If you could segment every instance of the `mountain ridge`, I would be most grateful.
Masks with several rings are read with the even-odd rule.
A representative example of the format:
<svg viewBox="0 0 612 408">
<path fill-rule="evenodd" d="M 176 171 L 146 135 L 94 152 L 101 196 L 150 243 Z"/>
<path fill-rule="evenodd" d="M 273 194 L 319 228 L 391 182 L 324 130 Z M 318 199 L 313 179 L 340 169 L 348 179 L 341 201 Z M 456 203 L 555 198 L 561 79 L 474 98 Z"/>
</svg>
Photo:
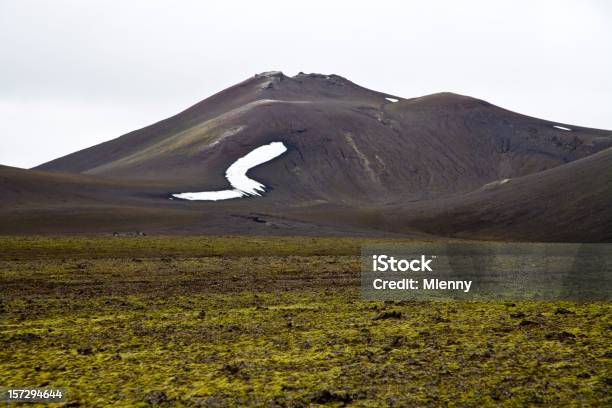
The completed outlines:
<svg viewBox="0 0 612 408">
<path fill-rule="evenodd" d="M 418 233 L 487 238 L 479 226 L 483 217 L 494 226 L 495 207 L 513 214 L 503 201 L 522 206 L 510 196 L 500 195 L 492 208 L 478 197 L 493 197 L 491 191 L 519 188 L 515 195 L 524 197 L 527 214 L 533 209 L 535 218 L 545 216 L 538 202 L 545 189 L 519 180 L 533 176 L 561 189 L 558 179 L 545 173 L 578 162 L 612 147 L 612 132 L 539 119 L 504 109 L 483 100 L 448 92 L 405 98 L 364 88 L 341 76 L 300 73 L 290 78 L 281 72 L 265 72 L 254 76 L 217 93 L 168 118 L 122 136 L 37 166 L 38 179 L 56 180 L 50 174 L 82 174 L 87 195 L 106 203 L 116 201 L 138 207 L 187 212 L 189 219 L 202 210 L 220 221 L 215 226 L 171 227 L 172 231 L 240 232 L 242 227 L 231 214 L 249 218 L 250 213 L 278 214 L 290 234 L 290 225 L 310 231 L 329 227 L 349 216 L 340 228 L 344 231 L 409 234 Z M 249 171 L 249 176 L 267 186 L 262 197 L 237 199 L 218 203 L 170 201 L 173 193 L 225 190 L 228 186 L 224 171 L 234 162 L 257 147 L 280 141 L 288 148 L 284 154 Z M 571 233 L 554 234 L 550 225 L 543 233 L 520 226 L 521 215 L 517 213 L 517 226 L 507 225 L 507 239 L 571 239 Z M 599 191 L 603 182 L 605 191 L 596 199 L 607 200 L 608 179 L 594 177 L 595 168 L 607 169 L 608 154 L 588 169 L 589 176 L 572 184 L 582 192 Z M 548 209 L 569 218 L 582 219 L 580 212 L 601 211 L 601 202 L 589 204 L 582 210 L 573 201 Z M 61 190 L 70 197 L 73 191 L 82 191 L 61 177 Z M 461 207 L 463 223 L 452 223 L 447 216 Z M 489 208 L 488 214 L 466 209 L 467 205 Z M 505 233 L 494 228 L 492 235 L 502 240 Z M 41 197 L 21 189 L 21 197 Z M 600 239 L 612 239 L 605 231 L 598 231 Z M 401 215 L 397 220 L 386 215 L 389 211 Z M 15 190 L 7 178 L 3 188 Z M 437 228 L 429 228 L 418 219 L 425 220 Z M 247 231 L 258 230 L 263 226 L 248 226 Z M 100 184 L 84 180 L 110 180 Z M 62 199 L 45 196 L 56 204 Z M 420 214 L 417 220 L 411 212 Z"/>
</svg>

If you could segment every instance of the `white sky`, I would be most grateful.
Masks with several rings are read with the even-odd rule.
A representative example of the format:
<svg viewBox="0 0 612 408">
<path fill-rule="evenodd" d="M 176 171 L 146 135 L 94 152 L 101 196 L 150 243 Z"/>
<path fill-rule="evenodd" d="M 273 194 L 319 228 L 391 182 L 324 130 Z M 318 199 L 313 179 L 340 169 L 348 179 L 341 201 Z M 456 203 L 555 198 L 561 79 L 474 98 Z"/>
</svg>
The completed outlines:
<svg viewBox="0 0 612 408">
<path fill-rule="evenodd" d="M 365 87 L 409 98 L 445 90 L 470 95 L 524 114 L 571 124 L 612 129 L 612 2 L 602 1 L 332 1 L 227 1 L 130 1 L 0 0 L 0 164 L 29 167 L 116 137 L 176 113 L 214 93 L 262 71 L 281 70 L 291 76 L 300 71 L 339 74 Z"/>
</svg>

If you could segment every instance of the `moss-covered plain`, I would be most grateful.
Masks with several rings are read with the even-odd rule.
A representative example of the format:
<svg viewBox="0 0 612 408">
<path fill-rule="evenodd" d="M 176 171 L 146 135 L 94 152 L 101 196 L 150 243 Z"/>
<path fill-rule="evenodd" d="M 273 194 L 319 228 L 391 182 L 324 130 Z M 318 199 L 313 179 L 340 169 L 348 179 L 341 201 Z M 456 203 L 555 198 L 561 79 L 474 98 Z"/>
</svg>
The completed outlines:
<svg viewBox="0 0 612 408">
<path fill-rule="evenodd" d="M 609 302 L 411 302 L 395 303 L 367 302 L 360 299 L 358 249 L 363 239 L 352 238 L 154 237 L 122 238 L 0 238 L 0 386 L 67 387 L 70 406 L 127 406 L 363 406 L 610 406 L 612 381 L 611 306 Z"/>
</svg>

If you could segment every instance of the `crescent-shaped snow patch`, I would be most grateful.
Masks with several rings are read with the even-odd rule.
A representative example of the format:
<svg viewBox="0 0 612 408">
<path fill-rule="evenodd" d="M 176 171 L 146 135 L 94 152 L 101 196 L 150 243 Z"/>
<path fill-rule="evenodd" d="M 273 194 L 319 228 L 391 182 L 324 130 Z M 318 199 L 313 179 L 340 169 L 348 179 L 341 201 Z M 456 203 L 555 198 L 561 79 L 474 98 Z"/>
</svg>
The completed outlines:
<svg viewBox="0 0 612 408">
<path fill-rule="evenodd" d="M 272 142 L 272 143 L 258 147 L 234 162 L 226 171 L 225 175 L 233 189 L 215 191 L 191 192 L 172 194 L 172 196 L 181 199 L 197 201 L 217 201 L 244 197 L 249 196 L 260 196 L 265 190 L 265 186 L 257 181 L 249 178 L 246 173 L 252 168 L 267 162 L 281 155 L 287 151 L 286 146 L 281 142 Z"/>
<path fill-rule="evenodd" d="M 553 125 L 554 128 L 565 131 L 572 131 L 572 129 L 562 126 L 558 125 Z"/>
</svg>

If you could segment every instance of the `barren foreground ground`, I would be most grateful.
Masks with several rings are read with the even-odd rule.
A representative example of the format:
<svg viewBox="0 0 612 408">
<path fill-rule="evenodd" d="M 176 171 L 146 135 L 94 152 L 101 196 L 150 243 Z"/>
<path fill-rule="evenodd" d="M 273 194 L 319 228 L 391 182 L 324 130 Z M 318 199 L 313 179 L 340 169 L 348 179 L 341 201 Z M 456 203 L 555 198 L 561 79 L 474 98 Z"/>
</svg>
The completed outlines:
<svg viewBox="0 0 612 408">
<path fill-rule="evenodd" d="M 611 303 L 607 302 L 578 303 L 560 302 L 417 302 L 389 303 L 361 301 L 359 289 L 359 246 L 364 239 L 340 238 L 231 238 L 189 237 L 11 238 L 0 238 L 0 386 L 34 387 L 65 386 L 69 394 L 67 406 L 313 406 L 485 406 L 489 405 L 608 406 L 612 403 Z"/>
</svg>

